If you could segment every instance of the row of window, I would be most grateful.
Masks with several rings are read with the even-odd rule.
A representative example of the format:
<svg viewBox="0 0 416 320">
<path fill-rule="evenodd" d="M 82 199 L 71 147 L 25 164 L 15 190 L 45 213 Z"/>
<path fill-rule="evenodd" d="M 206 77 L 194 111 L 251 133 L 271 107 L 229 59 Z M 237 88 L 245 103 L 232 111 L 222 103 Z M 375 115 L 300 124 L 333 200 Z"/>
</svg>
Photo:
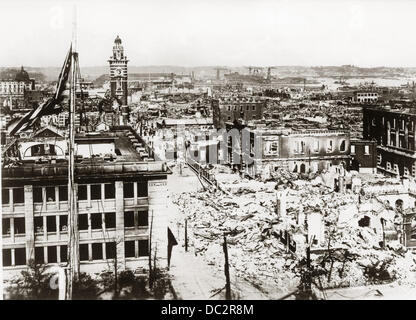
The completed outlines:
<svg viewBox="0 0 416 320">
<path fill-rule="evenodd" d="M 232 108 L 232 106 L 228 106 L 227 109 L 228 111 L 232 111 L 231 110 L 237 111 L 238 106 L 236 105 L 235 104 Z M 244 106 L 240 105 L 242 106 L 239 106 L 239 110 L 242 111 L 244 110 Z M 248 105 L 246 105 L 246 111 L 249 111 L 250 110 L 250 106 Z M 252 111 L 255 111 L 256 110 L 256 106 L 254 105 L 252 105 Z"/>
<path fill-rule="evenodd" d="M 360 97 L 368 97 L 366 96 L 378 97 L 378 93 L 357 93 L 357 96 Z"/>
<path fill-rule="evenodd" d="M 409 168 L 405 166 L 404 165 L 403 171 L 403 175 L 410 177 L 408 176 L 416 177 L 416 164 L 413 164 L 411 170 L 409 170 Z M 395 164 L 388 161 L 386 161 L 386 170 L 390 171 L 394 171 L 395 173 L 399 173 L 399 168 L 398 164 Z M 382 156 L 380 155 L 378 155 L 377 160 L 377 164 L 380 166 L 382 163 Z"/>
<path fill-rule="evenodd" d="M 399 120 L 400 126 L 400 130 L 405 130 L 406 123 L 408 128 L 410 132 L 413 132 L 414 128 L 414 121 L 405 121 L 405 119 L 401 119 Z M 397 121 L 394 117 L 393 119 L 393 123 L 391 126 L 390 121 L 387 121 L 387 129 L 396 129 L 396 123 Z M 376 126 L 376 118 L 372 118 L 371 121 L 372 126 Z M 385 123 L 385 118 L 383 115 L 382 120 L 382 124 L 384 127 Z"/>
<path fill-rule="evenodd" d="M 104 213 L 80 214 L 78 216 L 78 222 L 79 230 L 87 230 L 90 228 L 94 230 L 111 229 L 116 228 L 116 217 L 114 212 Z M 59 215 L 57 216 L 38 216 L 34 217 L 34 223 L 35 233 L 41 234 L 45 231 L 48 233 L 55 233 L 59 229 L 60 232 L 66 232 L 68 223 L 68 215 Z M 148 211 L 126 211 L 124 214 L 124 224 L 126 228 L 131 228 L 148 227 Z M 21 217 L 22 218 L 2 218 L 2 230 L 3 236 L 9 236 L 11 233 L 11 226 L 13 225 L 15 235 L 25 235 L 25 218 Z"/>
<path fill-rule="evenodd" d="M 80 244 L 79 247 L 79 253 L 80 261 L 89 261 L 111 259 L 116 258 L 116 242 L 106 242 L 104 243 Z M 61 245 L 59 246 L 44 246 L 35 247 L 34 256 L 35 254 L 35 262 L 38 264 L 67 262 L 67 245 Z M 127 258 L 131 257 L 135 258 L 140 257 L 145 257 L 149 255 L 149 245 L 148 240 L 137 240 L 135 241 L 125 241 L 125 257 Z M 26 265 L 26 248 L 17 248 L 13 249 L 3 249 L 3 266 L 13 266 Z"/>
<path fill-rule="evenodd" d="M 295 141 L 294 153 L 302 154 L 305 153 L 305 142 L 303 141 Z M 333 152 L 334 150 L 334 141 L 332 140 L 328 140 L 327 143 L 326 148 L 326 152 Z M 312 146 L 311 151 L 314 152 L 319 152 L 320 150 L 320 145 L 318 140 L 314 140 Z M 345 152 L 346 150 L 346 141 L 342 140 L 339 148 L 340 152 Z"/>
<path fill-rule="evenodd" d="M 115 183 L 106 183 L 102 189 L 102 184 L 90 184 L 90 193 L 88 194 L 88 189 L 87 185 L 78 185 L 78 200 L 88 200 L 88 196 L 89 194 L 91 200 L 97 200 L 106 199 L 115 199 Z M 33 187 L 33 200 L 35 203 L 52 202 L 57 202 L 57 195 L 60 201 L 68 201 L 68 190 L 67 186 L 51 186 L 49 187 Z M 2 188 L 2 204 L 10 204 L 10 189 L 13 203 L 24 203 L 24 188 Z M 123 194 L 124 198 L 134 198 L 134 182 L 125 182 L 123 186 Z M 137 182 L 137 197 L 147 197 L 148 193 L 147 182 Z M 58 192 L 55 191 L 57 187 Z"/>
<path fill-rule="evenodd" d="M 2 204 L 9 204 L 10 202 L 10 198 L 14 199 L 13 200 L 13 203 L 24 203 L 24 188 L 22 187 L 20 188 L 3 188 L 2 191 Z M 10 191 L 8 190 L 11 190 L 11 198 L 10 195 Z"/>
</svg>

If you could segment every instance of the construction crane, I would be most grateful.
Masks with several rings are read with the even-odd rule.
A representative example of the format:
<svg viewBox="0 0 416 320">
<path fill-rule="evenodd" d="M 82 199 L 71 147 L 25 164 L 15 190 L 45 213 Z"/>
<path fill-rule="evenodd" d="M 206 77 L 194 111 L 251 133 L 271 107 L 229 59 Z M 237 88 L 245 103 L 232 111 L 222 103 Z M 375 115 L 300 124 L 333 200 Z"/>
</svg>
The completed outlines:
<svg viewBox="0 0 416 320">
<path fill-rule="evenodd" d="M 229 71 L 229 69 L 222 67 L 218 67 L 213 69 L 216 70 L 216 80 L 220 80 L 220 71 Z"/>
<path fill-rule="evenodd" d="M 249 75 L 259 75 L 263 69 L 263 67 L 250 66 L 246 67 L 249 71 Z"/>
<path fill-rule="evenodd" d="M 267 77 L 266 79 L 270 81 L 271 79 L 271 71 L 272 69 L 276 69 L 276 67 L 268 67 L 267 70 Z"/>
</svg>

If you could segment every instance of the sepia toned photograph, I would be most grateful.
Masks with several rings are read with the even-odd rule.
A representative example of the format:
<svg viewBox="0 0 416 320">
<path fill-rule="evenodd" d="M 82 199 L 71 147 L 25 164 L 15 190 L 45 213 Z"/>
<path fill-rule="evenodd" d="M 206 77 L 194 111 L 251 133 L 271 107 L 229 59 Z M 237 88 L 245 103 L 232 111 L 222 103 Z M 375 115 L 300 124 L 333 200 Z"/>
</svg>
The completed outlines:
<svg viewBox="0 0 416 320">
<path fill-rule="evenodd" d="M 139 303 L 156 299 L 155 316 L 191 318 L 214 316 L 260 317 L 260 301 L 309 300 L 416 300 L 416 87 L 416 1 L 361 0 L 257 0 L 140 0 L 54 0 L 0 0 L 2 49 L 0 55 L 1 214 L 0 300 L 135 300 Z"/>
</svg>

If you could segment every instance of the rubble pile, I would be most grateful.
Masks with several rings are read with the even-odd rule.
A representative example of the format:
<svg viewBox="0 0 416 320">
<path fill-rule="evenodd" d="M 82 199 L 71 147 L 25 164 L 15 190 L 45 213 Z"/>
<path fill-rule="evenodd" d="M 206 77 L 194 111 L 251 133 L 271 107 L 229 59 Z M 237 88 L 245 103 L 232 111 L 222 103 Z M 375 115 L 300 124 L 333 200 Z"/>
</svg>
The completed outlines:
<svg viewBox="0 0 416 320">
<path fill-rule="evenodd" d="M 311 180 L 291 179 L 291 172 L 281 176 L 274 181 L 263 182 L 243 179 L 235 175 L 224 173 L 228 178 L 222 180 L 222 187 L 231 195 L 226 195 L 220 191 L 178 194 L 173 196 L 173 201 L 188 219 L 189 234 L 194 234 L 191 240 L 196 254 L 203 255 L 208 264 L 216 266 L 219 270 L 223 270 L 224 262 L 222 245 L 224 233 L 227 238 L 230 265 L 235 275 L 248 280 L 267 291 L 276 292 L 277 288 L 295 288 L 299 282 L 299 263 L 305 256 L 307 231 L 304 217 L 316 212 L 321 216 L 324 230 L 322 239 L 312 247 L 312 265 L 322 271 L 319 279 L 323 287 L 359 286 L 372 282 L 398 280 L 402 282 L 410 283 L 415 280 L 412 273 L 416 268 L 416 264 L 413 253 L 404 249 L 398 241 L 389 243 L 383 250 L 382 236 L 372 227 L 361 227 L 358 222 L 364 214 L 369 215 L 374 211 L 389 211 L 372 197 L 359 199 L 360 195 L 351 191 L 341 194 L 316 181 L 316 177 Z M 281 235 L 285 230 L 290 232 L 291 238 L 296 244 L 296 252 L 290 252 L 286 244 L 282 242 Z M 276 212 L 277 193 L 285 193 L 285 211 L 278 216 Z"/>
</svg>

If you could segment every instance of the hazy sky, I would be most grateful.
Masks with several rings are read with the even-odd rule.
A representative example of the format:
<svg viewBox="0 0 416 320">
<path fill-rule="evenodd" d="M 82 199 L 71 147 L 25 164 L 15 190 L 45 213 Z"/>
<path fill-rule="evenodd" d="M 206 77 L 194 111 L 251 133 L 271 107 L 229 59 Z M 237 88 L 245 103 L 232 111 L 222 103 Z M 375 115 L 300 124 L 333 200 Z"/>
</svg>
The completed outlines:
<svg viewBox="0 0 416 320">
<path fill-rule="evenodd" d="M 131 65 L 181 65 L 185 66 L 218 65 L 240 66 L 245 65 L 267 66 L 272 65 L 333 65 L 352 64 L 360 66 L 416 66 L 416 1 L 406 0 L 364 0 L 358 1 L 332 0 L 274 0 L 110 0 L 59 1 L 39 0 L 0 0 L 0 33 L 1 37 L 0 66 L 61 66 L 71 40 L 72 29 L 73 4 L 77 3 L 78 45 L 81 66 L 106 65 L 116 34 L 120 35 Z"/>
</svg>

